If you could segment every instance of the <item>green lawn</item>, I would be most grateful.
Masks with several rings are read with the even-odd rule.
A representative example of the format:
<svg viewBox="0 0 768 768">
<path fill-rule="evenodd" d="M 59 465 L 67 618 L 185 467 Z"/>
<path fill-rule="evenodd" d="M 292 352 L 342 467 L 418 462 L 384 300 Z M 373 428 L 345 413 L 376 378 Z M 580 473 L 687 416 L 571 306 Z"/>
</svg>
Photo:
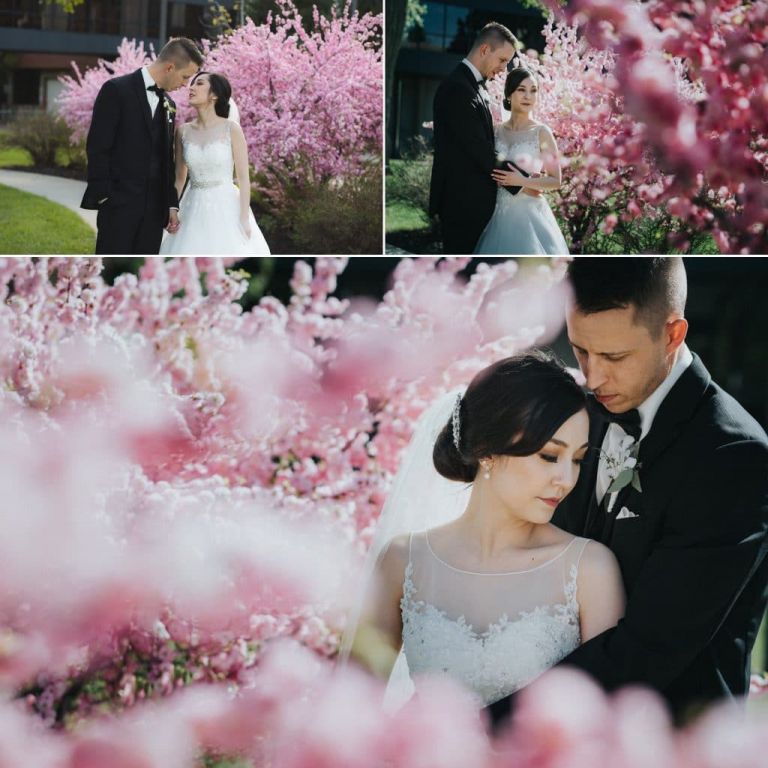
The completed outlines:
<svg viewBox="0 0 768 768">
<path fill-rule="evenodd" d="M 401 202 L 391 203 L 387 203 L 386 210 L 386 233 L 415 230 L 429 227 L 429 222 L 423 211 L 417 208 L 413 207 Z"/>
<path fill-rule="evenodd" d="M 41 197 L 0 185 L 0 254 L 93 254 L 95 247 L 95 233 L 79 216 L 65 207 Z"/>
</svg>

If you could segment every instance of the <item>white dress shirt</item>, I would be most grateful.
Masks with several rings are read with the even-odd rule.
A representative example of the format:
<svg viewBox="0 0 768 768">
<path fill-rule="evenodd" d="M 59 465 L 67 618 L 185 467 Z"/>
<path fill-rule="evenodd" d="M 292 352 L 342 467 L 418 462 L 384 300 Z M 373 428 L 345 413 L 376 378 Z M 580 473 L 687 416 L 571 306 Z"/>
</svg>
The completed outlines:
<svg viewBox="0 0 768 768">
<path fill-rule="evenodd" d="M 650 430 L 656 414 L 662 402 L 683 373 L 693 361 L 693 355 L 684 343 L 681 347 L 676 361 L 666 378 L 642 404 L 638 406 L 640 417 L 641 432 L 640 440 L 642 440 Z M 619 448 L 622 441 L 627 439 L 628 435 L 619 424 L 612 422 L 607 429 L 601 448 L 601 453 L 596 481 L 596 494 L 598 502 L 601 503 L 612 480 L 608 473 L 608 463 L 605 455 L 614 455 L 619 452 Z"/>
<path fill-rule="evenodd" d="M 480 81 L 485 79 L 478 69 L 465 57 L 462 61 L 463 64 L 467 66 L 475 77 L 476 82 L 480 83 Z"/>
<path fill-rule="evenodd" d="M 150 109 L 153 118 L 160 100 L 158 94 L 154 91 L 146 90 L 148 88 L 156 84 L 149 72 L 147 67 L 145 66 L 141 69 L 145 86 L 145 91 Z"/>
</svg>

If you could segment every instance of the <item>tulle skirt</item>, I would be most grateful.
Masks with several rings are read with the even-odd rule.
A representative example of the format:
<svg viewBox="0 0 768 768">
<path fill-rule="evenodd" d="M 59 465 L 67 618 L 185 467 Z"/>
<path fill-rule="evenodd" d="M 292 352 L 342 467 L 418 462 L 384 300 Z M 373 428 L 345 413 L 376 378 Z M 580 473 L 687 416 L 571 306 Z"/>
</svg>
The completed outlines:
<svg viewBox="0 0 768 768">
<path fill-rule="evenodd" d="M 554 215 L 545 197 L 533 197 L 521 191 L 515 196 L 503 189 L 499 189 L 494 213 L 482 234 L 475 249 L 475 254 L 522 255 L 567 255 L 569 251 Z"/>
<path fill-rule="evenodd" d="M 251 212 L 249 212 L 251 235 L 247 238 L 240 225 L 239 215 L 240 205 L 238 188 L 230 182 L 207 187 L 188 187 L 181 200 L 179 213 L 180 229 L 174 234 L 165 233 L 160 250 L 160 255 L 204 254 L 239 255 L 270 255 L 270 249 Z"/>
</svg>

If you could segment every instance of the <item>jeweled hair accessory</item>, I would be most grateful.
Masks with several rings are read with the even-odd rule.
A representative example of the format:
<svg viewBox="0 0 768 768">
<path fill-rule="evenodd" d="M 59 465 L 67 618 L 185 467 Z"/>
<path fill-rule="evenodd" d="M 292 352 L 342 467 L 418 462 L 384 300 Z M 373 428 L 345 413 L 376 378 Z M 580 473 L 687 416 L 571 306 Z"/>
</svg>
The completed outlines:
<svg viewBox="0 0 768 768">
<path fill-rule="evenodd" d="M 452 422 L 453 440 L 454 445 L 457 451 L 459 451 L 460 437 L 460 411 L 462 396 L 459 394 L 456 399 L 451 418 Z"/>
</svg>

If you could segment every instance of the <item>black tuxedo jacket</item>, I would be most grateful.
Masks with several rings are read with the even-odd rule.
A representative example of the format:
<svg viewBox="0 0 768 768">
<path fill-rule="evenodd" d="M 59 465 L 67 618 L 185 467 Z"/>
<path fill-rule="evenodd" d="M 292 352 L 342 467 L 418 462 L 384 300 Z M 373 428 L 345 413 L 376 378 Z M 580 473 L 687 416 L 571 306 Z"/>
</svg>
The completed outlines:
<svg viewBox="0 0 768 768">
<path fill-rule="evenodd" d="M 465 64 L 460 63 L 438 88 L 433 103 L 434 135 L 434 162 L 432 171 L 430 193 L 430 215 L 440 215 L 446 253 L 471 253 L 495 207 L 497 185 L 490 177 L 495 165 L 495 144 L 491 114 L 472 73 Z"/>
<path fill-rule="evenodd" d="M 571 532 L 601 541 L 615 553 L 622 572 L 628 599 L 624 618 L 614 627 L 579 647 L 560 663 L 584 669 L 608 691 L 634 682 L 660 691 L 679 722 L 714 699 L 744 695 L 749 689 L 750 653 L 765 609 L 768 580 L 768 437 L 756 421 L 713 381 L 698 356 L 693 361 L 662 402 L 648 434 L 641 440 L 639 455 L 641 493 L 629 485 L 619 493 L 610 515 L 596 504 L 595 485 L 600 448 L 608 423 L 592 419 L 589 443 L 591 447 L 576 487 L 556 511 L 554 523 Z M 511 707 L 511 697 L 490 708 L 495 722 L 504 717 Z M 617 513 L 625 506 L 637 516 L 617 520 Z"/>
<path fill-rule="evenodd" d="M 145 206 L 152 156 L 152 118 L 141 69 L 132 74 L 116 77 L 105 82 L 96 99 L 86 145 L 88 162 L 87 187 L 81 204 L 83 208 L 98 209 L 100 199 L 109 198 L 111 205 Z M 167 224 L 168 208 L 179 206 L 175 186 L 175 171 L 173 159 L 173 141 L 175 112 L 168 113 L 162 98 L 156 110 L 163 110 L 165 129 L 159 150 L 161 171 L 159 200 L 165 208 L 164 220 Z M 173 101 L 166 95 L 169 103 L 175 109 Z"/>
</svg>

